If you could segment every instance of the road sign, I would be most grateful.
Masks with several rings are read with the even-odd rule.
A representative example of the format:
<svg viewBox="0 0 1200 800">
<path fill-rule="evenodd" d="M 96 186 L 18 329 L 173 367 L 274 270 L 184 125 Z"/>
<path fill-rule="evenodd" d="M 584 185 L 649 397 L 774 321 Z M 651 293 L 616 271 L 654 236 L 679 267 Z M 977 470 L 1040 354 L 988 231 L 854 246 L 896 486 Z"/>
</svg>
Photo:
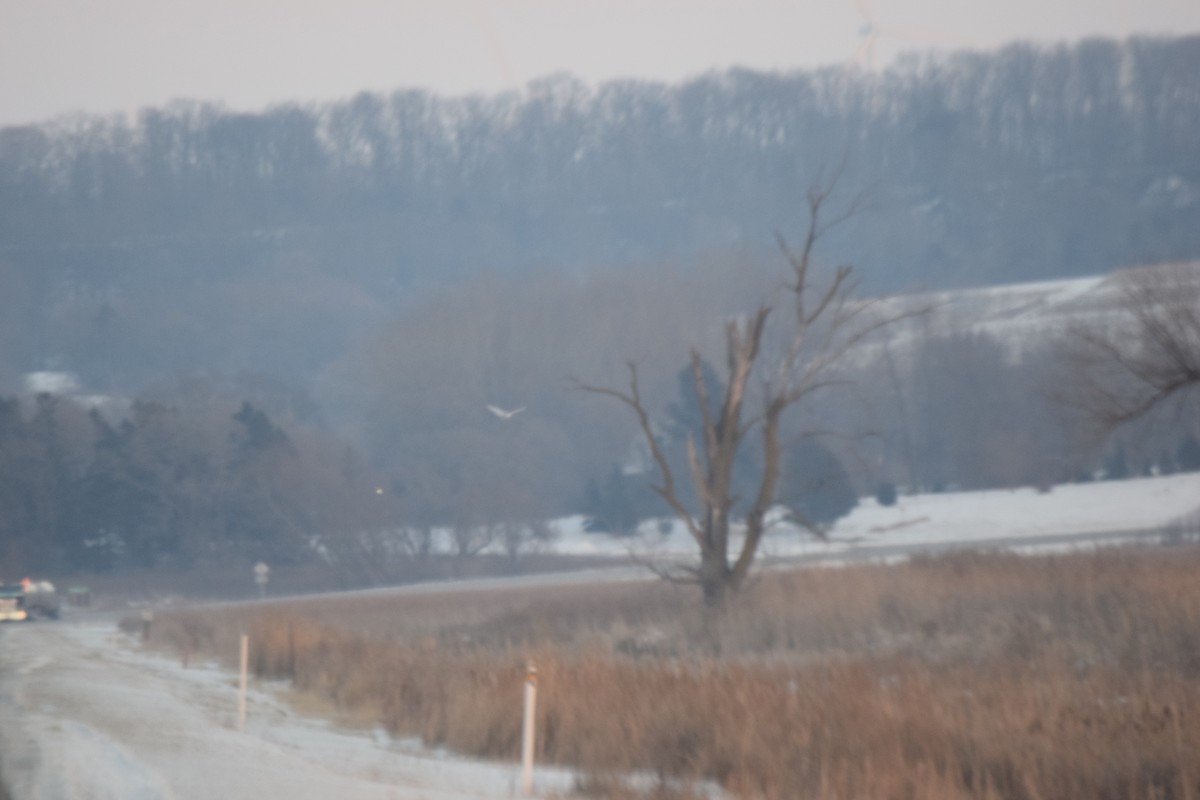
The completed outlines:
<svg viewBox="0 0 1200 800">
<path fill-rule="evenodd" d="M 259 588 L 260 596 L 265 595 L 265 587 L 268 582 L 270 569 L 268 565 L 264 562 L 260 561 L 253 568 L 255 578 L 255 582 Z"/>
</svg>

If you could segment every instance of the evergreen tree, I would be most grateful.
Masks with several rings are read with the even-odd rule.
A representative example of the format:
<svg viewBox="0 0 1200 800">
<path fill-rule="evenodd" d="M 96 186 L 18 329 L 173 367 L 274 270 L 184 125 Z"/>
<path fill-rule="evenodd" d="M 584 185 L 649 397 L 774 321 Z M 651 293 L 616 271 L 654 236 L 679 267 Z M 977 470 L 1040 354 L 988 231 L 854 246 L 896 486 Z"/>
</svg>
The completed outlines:
<svg viewBox="0 0 1200 800">
<path fill-rule="evenodd" d="M 614 465 L 602 487 L 593 479 L 589 480 L 585 495 L 584 513 L 589 516 L 588 531 L 626 535 L 634 532 L 642 520 L 662 514 L 668 511 L 647 486 L 643 477 L 627 475 Z"/>
<path fill-rule="evenodd" d="M 1121 480 L 1129 477 L 1129 471 L 1125 454 L 1123 447 L 1118 445 L 1105 462 L 1105 478 L 1111 480 Z"/>
<path fill-rule="evenodd" d="M 303 468 L 296 450 L 287 434 L 270 419 L 268 415 L 247 401 L 231 418 L 237 425 L 229 436 L 233 449 L 225 485 L 227 541 L 232 551 L 241 557 L 288 563 L 304 559 L 305 537 L 310 533 L 311 521 L 303 501 Z"/>
<path fill-rule="evenodd" d="M 17 399 L 0 398 L 0 561 L 6 570 L 24 572 L 37 564 L 39 546 L 34 537 L 38 529 L 35 500 L 35 443 Z"/>
<path fill-rule="evenodd" d="M 57 396 L 43 393 L 37 396 L 33 415 L 27 427 L 31 436 L 30 462 L 32 490 L 31 495 L 34 527 L 30 531 L 35 555 L 31 560 L 42 569 L 59 569 L 72 566 L 73 556 L 83 544 L 80 530 L 73 526 L 70 511 L 78 496 L 81 454 L 79 444 L 72 436 L 72 430 L 66 423 L 68 415 L 77 409 L 61 402 Z"/>
<path fill-rule="evenodd" d="M 124 565 L 143 567 L 156 567 L 163 557 L 177 552 L 179 531 L 168 523 L 167 506 L 170 488 L 162 483 L 163 478 L 141 456 L 136 442 L 141 433 L 133 420 L 127 419 L 114 426 L 93 409 L 89 416 L 95 434 L 92 458 L 80 482 L 79 495 L 71 507 L 73 526 L 85 538 L 86 546 L 77 553 L 76 566 L 91 569 L 102 570 Z"/>
<path fill-rule="evenodd" d="M 266 413 L 247 402 L 243 402 L 239 411 L 233 415 L 233 420 L 241 425 L 232 435 L 236 448 L 237 459 L 246 459 L 258 454 L 262 454 L 275 448 L 289 448 L 290 443 L 286 434 L 272 422 Z"/>
<path fill-rule="evenodd" d="M 673 441 L 682 442 L 690 435 L 697 437 L 697 444 L 702 444 L 701 432 L 703 415 L 696 387 L 692 366 L 688 363 L 677 374 L 678 399 L 667 406 L 668 421 L 667 433 Z M 706 360 L 701 360 L 701 374 L 708 391 L 710 399 L 709 413 L 714 415 L 716 410 L 711 407 L 712 398 L 720 398 L 723 393 L 723 384 L 712 365 Z"/>
<path fill-rule="evenodd" d="M 1179 471 L 1186 472 L 1200 471 L 1200 444 L 1194 436 L 1189 433 L 1180 444 L 1177 450 L 1175 460 Z"/>
<path fill-rule="evenodd" d="M 839 460 L 828 448 L 815 439 L 807 438 L 788 450 L 781 479 L 780 502 L 788 506 L 798 519 L 810 526 L 826 528 L 857 506 L 858 497 L 848 474 Z"/>
</svg>

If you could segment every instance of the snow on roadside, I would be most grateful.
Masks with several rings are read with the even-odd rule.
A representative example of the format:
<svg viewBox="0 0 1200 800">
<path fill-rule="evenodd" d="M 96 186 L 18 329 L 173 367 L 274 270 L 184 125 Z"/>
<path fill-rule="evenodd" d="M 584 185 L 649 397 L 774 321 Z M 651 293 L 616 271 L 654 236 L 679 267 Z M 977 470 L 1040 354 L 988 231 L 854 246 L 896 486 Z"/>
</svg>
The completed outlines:
<svg viewBox="0 0 1200 800">
<path fill-rule="evenodd" d="M 106 798 L 193 800 L 284 797 L 294 800 L 324 800 L 331 797 L 475 800 L 518 797 L 519 766 L 515 763 L 478 762 L 426 749 L 411 741 L 394 740 L 382 731 L 347 731 L 321 720 L 298 716 L 276 697 L 277 686 L 259 685 L 250 697 L 246 732 L 236 731 L 236 676 L 211 664 L 184 668 L 174 660 L 142 651 L 109 624 L 67 622 L 0 628 L 0 764 L 17 800 L 87 800 Z M 564 792 L 573 784 L 573 773 L 559 769 L 538 769 L 534 782 L 539 792 Z M 514 692 L 514 713 L 518 713 L 519 693 Z"/>
</svg>

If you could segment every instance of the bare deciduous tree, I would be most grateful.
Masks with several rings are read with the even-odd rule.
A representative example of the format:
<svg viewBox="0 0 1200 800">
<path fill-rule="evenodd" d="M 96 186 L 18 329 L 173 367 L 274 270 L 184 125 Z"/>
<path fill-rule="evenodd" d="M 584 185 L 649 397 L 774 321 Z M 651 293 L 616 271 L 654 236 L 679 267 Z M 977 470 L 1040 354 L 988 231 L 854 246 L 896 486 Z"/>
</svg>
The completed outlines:
<svg viewBox="0 0 1200 800">
<path fill-rule="evenodd" d="M 1140 268 L 1117 274 L 1115 313 L 1073 327 L 1068 359 L 1074 375 L 1064 399 L 1081 410 L 1100 434 L 1106 434 L 1161 407 L 1185 399 L 1200 383 L 1200 265 L 1193 263 Z"/>
<path fill-rule="evenodd" d="M 825 283 L 819 283 L 813 266 L 814 249 L 824 234 L 856 213 L 857 203 L 851 203 L 843 213 L 825 218 L 835 180 L 808 193 L 808 229 L 801 249 L 794 251 L 780 235 L 778 241 L 789 268 L 789 280 L 780 291 L 782 297 L 762 303 L 751 315 L 726 322 L 723 388 L 710 386 L 704 375 L 702 354 L 693 346 L 690 353 L 693 382 L 701 413 L 700 437 L 689 435 L 687 445 L 689 477 L 676 475 L 658 437 L 640 389 L 637 364 L 628 364 L 629 388 L 622 389 L 578 383 L 577 388 L 621 401 L 635 414 L 658 471 L 659 482 L 653 486 L 687 528 L 698 549 L 698 562 L 659 574 L 700 584 L 707 608 L 718 609 L 746 582 L 767 527 L 767 514 L 774 504 L 781 467 L 781 432 L 785 413 L 813 394 L 843 380 L 841 370 L 848 355 L 874 333 L 912 312 L 883 312 L 879 303 L 852 299 L 856 285 L 850 265 L 839 266 Z M 756 429 L 760 438 L 757 488 L 744 510 L 740 540 L 734 536 L 733 516 L 740 499 L 734 491 L 739 451 Z M 695 514 L 684 502 L 679 481 L 692 480 L 698 507 Z M 767 335 L 772 315 L 790 315 L 779 341 Z M 713 391 L 724 391 L 719 399 L 712 396 Z"/>
<path fill-rule="evenodd" d="M 557 536 L 557 531 L 545 521 L 538 519 L 526 523 L 510 521 L 501 524 L 500 538 L 505 552 L 513 567 L 517 566 L 523 555 L 538 552 L 545 546 L 551 544 Z"/>
</svg>

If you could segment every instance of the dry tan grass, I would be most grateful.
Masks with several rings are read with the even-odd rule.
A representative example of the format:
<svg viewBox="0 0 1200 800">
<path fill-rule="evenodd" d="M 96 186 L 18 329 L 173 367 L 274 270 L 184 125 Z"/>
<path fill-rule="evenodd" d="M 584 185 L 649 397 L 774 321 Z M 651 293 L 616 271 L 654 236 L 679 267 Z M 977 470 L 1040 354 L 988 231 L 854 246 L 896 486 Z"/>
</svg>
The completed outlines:
<svg viewBox="0 0 1200 800">
<path fill-rule="evenodd" d="M 593 774 L 589 795 L 626 797 L 602 776 L 639 770 L 669 778 L 715 780 L 741 798 L 1173 798 L 1200 797 L 1200 551 L 1174 549 L 1032 559 L 1003 556 L 955 556 L 894 567 L 860 567 L 764 575 L 711 630 L 701 624 L 694 594 L 657 583 L 296 603 L 274 609 L 179 613 L 155 623 L 154 639 L 234 654 L 239 630 L 250 632 L 256 674 L 287 679 L 342 711 L 465 753 L 504 758 L 518 754 L 520 693 L 525 659 L 535 660 L 541 676 L 538 758 L 576 766 Z"/>
</svg>

